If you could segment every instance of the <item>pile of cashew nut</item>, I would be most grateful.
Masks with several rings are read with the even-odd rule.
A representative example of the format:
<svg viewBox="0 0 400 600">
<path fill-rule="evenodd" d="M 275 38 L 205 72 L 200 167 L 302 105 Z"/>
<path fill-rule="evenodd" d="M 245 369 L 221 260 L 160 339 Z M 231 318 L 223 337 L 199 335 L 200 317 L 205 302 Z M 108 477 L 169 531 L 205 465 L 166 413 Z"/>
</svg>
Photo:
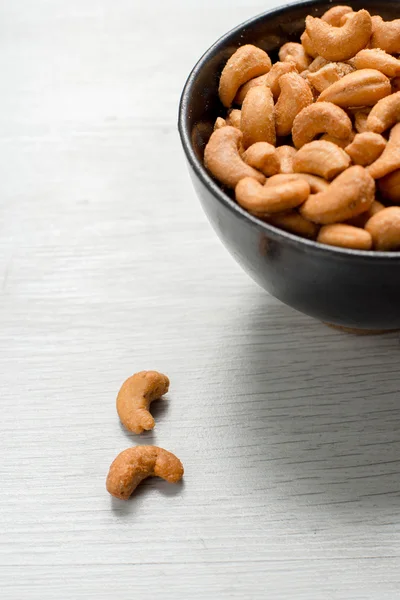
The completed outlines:
<svg viewBox="0 0 400 600">
<path fill-rule="evenodd" d="M 234 189 L 237 203 L 253 215 L 277 227 L 327 245 L 364 250 L 392 251 L 400 249 L 400 58 L 400 19 L 387 22 L 363 9 L 355 13 L 350 6 L 334 6 L 319 19 L 308 15 L 301 43 L 288 42 L 279 49 L 279 61 L 273 64 L 265 50 L 249 44 L 238 48 L 225 65 L 219 82 L 219 98 L 227 111 L 225 118 L 218 117 L 204 153 L 205 166 L 223 186 Z"/>
<path fill-rule="evenodd" d="M 184 471 L 181 461 L 173 454 L 162 448 L 154 446 L 135 446 L 122 451 L 115 459 L 110 467 L 106 482 L 107 491 L 113 496 L 126 501 L 139 484 L 148 477 L 157 476 L 171 483 L 178 483 L 183 475 Z M 160 398 L 169 390 L 169 380 L 167 376 L 155 371 L 142 371 L 132 376 L 125 381 L 118 394 L 116 405 L 118 414 L 122 423 L 128 430 L 138 434 L 144 431 L 153 429 L 155 425 L 154 419 L 150 413 L 149 408 L 152 401 Z"/>
</svg>

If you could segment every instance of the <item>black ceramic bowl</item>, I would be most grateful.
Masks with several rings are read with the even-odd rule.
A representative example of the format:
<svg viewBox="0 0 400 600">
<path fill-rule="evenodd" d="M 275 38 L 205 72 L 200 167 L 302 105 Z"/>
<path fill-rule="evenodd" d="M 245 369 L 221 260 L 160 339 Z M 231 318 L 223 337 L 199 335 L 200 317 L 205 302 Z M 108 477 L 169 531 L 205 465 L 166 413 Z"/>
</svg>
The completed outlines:
<svg viewBox="0 0 400 600">
<path fill-rule="evenodd" d="M 262 222 L 242 209 L 213 179 L 202 164 L 203 152 L 216 118 L 223 112 L 218 96 L 219 76 L 226 61 L 239 46 L 249 43 L 255 44 L 274 56 L 274 52 L 287 41 L 298 41 L 304 27 L 305 17 L 309 14 L 319 16 L 332 6 L 332 2 L 316 0 L 298 3 L 276 9 L 256 17 L 240 25 L 217 41 L 202 57 L 192 71 L 183 90 L 179 112 L 179 130 L 194 186 L 204 209 L 214 229 L 226 247 L 249 275 L 271 294 L 293 308 L 322 321 L 346 327 L 373 330 L 400 329 L 400 252 L 383 253 L 349 250 L 326 246 L 303 239 Z M 382 0 L 346 0 L 356 11 L 365 8 L 373 14 L 379 14 L 387 21 L 398 17 L 399 2 Z"/>
</svg>

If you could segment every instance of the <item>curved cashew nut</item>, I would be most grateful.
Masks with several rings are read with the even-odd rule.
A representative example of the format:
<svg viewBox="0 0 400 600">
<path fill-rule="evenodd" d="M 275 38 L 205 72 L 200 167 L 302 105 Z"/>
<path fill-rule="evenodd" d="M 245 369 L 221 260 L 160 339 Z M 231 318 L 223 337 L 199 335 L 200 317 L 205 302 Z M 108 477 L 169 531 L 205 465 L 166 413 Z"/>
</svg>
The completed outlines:
<svg viewBox="0 0 400 600">
<path fill-rule="evenodd" d="M 318 242 L 328 245 L 346 248 L 365 250 L 371 250 L 372 246 L 372 238 L 370 234 L 363 229 L 347 224 L 338 223 L 336 224 L 324 225 L 320 230 L 317 239 Z"/>
<path fill-rule="evenodd" d="M 280 162 L 280 174 L 289 174 L 293 173 L 293 164 L 294 158 L 297 152 L 292 146 L 284 145 L 276 148 L 276 154 Z"/>
<path fill-rule="evenodd" d="M 277 174 L 269 178 L 266 182 L 264 187 L 268 187 L 275 186 L 282 183 L 288 183 L 301 180 L 306 181 L 309 185 L 311 194 L 320 193 L 318 192 L 326 191 L 329 187 L 329 183 L 325 180 L 317 176 L 312 175 L 307 173 L 293 173 L 289 174 Z"/>
<path fill-rule="evenodd" d="M 353 9 L 349 6 L 343 5 L 339 5 L 333 7 L 327 11 L 321 16 L 321 20 L 322 20 L 335 27 L 340 27 L 342 23 L 341 24 L 341 20 L 344 15 L 349 13 L 353 13 Z"/>
<path fill-rule="evenodd" d="M 278 136 L 285 136 L 290 134 L 292 129 L 293 123 L 295 118 L 300 111 L 307 106 L 313 103 L 313 97 L 310 86 L 301 76 L 296 73 L 289 73 L 280 77 L 279 82 L 281 92 L 275 107 L 276 132 Z"/>
<path fill-rule="evenodd" d="M 367 126 L 368 130 L 377 133 L 382 133 L 396 124 L 400 119 L 400 92 L 397 92 L 382 99 L 374 106 L 369 114 L 367 121 Z"/>
<path fill-rule="evenodd" d="M 296 148 L 300 148 L 314 139 L 318 134 L 327 133 L 336 137 L 344 139 L 349 137 L 352 131 L 352 123 L 350 119 L 343 109 L 331 103 L 325 102 L 320 102 L 309 106 L 303 109 L 296 117 L 294 121 L 292 130 L 293 142 Z"/>
<path fill-rule="evenodd" d="M 372 69 L 363 69 L 352 72 L 346 75 L 323 91 L 318 100 L 330 102 L 342 107 L 356 107 L 373 106 L 382 98 L 391 94 L 392 91 L 389 79 L 379 71 Z"/>
<path fill-rule="evenodd" d="M 235 192 L 237 203 L 250 212 L 256 215 L 271 214 L 285 211 L 296 207 L 303 203 L 308 197 L 310 193 L 310 185 L 305 181 L 300 180 L 296 181 L 286 181 L 268 186 L 263 186 L 251 178 L 243 178 L 236 187 Z"/>
<path fill-rule="evenodd" d="M 355 128 L 358 133 L 363 133 L 367 131 L 368 131 L 367 126 L 367 120 L 371 110 L 370 108 L 364 108 L 357 110 L 353 111 L 354 119 L 354 124 Z"/>
<path fill-rule="evenodd" d="M 318 230 L 318 226 L 315 224 L 303 218 L 300 214 L 294 211 L 288 213 L 273 215 L 266 218 L 265 220 L 269 223 L 286 231 L 305 237 L 312 239 L 316 238 Z"/>
<path fill-rule="evenodd" d="M 219 96 L 222 103 L 225 107 L 229 107 L 234 99 L 239 88 L 248 81 L 253 78 L 266 73 L 270 70 L 272 64 L 268 54 L 261 49 L 253 45 L 248 44 L 240 47 L 228 60 L 222 72 L 219 87 Z"/>
<path fill-rule="evenodd" d="M 239 130 L 241 127 L 241 110 L 235 109 L 231 109 L 233 110 L 230 110 L 226 119 L 226 125 L 238 128 Z"/>
<path fill-rule="evenodd" d="M 276 141 L 274 103 L 271 90 L 265 86 L 257 86 L 249 90 L 242 104 L 241 117 L 241 129 L 243 133 L 243 145 L 245 149 L 257 142 L 267 142 L 275 146 Z"/>
<path fill-rule="evenodd" d="M 390 54 L 400 54 L 400 18 L 392 21 L 383 21 L 382 17 L 378 16 L 374 16 L 372 19 L 372 27 L 371 48 L 379 48 Z"/>
<path fill-rule="evenodd" d="M 316 72 L 325 66 L 331 63 L 322 57 L 321 56 L 317 56 L 311 63 L 308 68 L 309 73 L 314 73 Z"/>
<path fill-rule="evenodd" d="M 304 145 L 297 153 L 294 159 L 293 167 L 295 172 L 303 172 L 313 174 L 321 177 L 325 179 L 330 180 L 349 167 L 350 163 L 350 158 L 341 148 L 330 142 L 318 140 Z"/>
<path fill-rule="evenodd" d="M 374 69 L 379 71 L 391 78 L 400 75 L 400 61 L 383 50 L 376 48 L 371 49 L 362 49 L 352 60 L 356 69 Z"/>
<path fill-rule="evenodd" d="M 266 76 L 265 80 L 265 84 L 270 88 L 273 95 L 274 100 L 277 100 L 281 92 L 280 83 L 279 81 L 282 76 L 291 73 L 297 73 L 296 68 L 294 64 L 290 62 L 276 62 L 272 67 L 270 71 Z"/>
<path fill-rule="evenodd" d="M 117 411 L 122 424 L 129 430 L 137 434 L 141 433 L 145 430 L 150 430 L 154 428 L 155 422 L 149 411 L 149 407 L 152 401 L 160 398 L 167 393 L 169 386 L 169 381 L 168 377 L 155 371 L 142 371 L 132 376 L 125 381 L 119 391 L 116 402 Z"/>
<path fill-rule="evenodd" d="M 269 73 L 256 77 L 252 79 L 240 87 L 234 99 L 234 104 L 242 105 L 243 102 L 249 90 L 254 87 L 266 85 L 266 78 Z"/>
<path fill-rule="evenodd" d="M 331 224 L 346 221 L 368 210 L 375 198 L 375 182 L 365 169 L 359 166 L 354 166 L 349 168 L 338 176 L 330 185 L 329 189 L 325 192 L 310 196 L 300 208 L 300 213 L 305 218 L 320 224 Z"/>
<path fill-rule="evenodd" d="M 244 153 L 242 157 L 245 162 L 252 167 L 260 171 L 268 177 L 279 173 L 280 169 L 280 161 L 274 146 L 266 142 L 257 142 L 249 147 Z"/>
<path fill-rule="evenodd" d="M 106 482 L 107 491 L 113 496 L 123 500 L 127 500 L 134 490 L 145 478 L 150 477 L 157 476 L 171 483 L 177 483 L 182 478 L 184 471 L 181 461 L 173 454 L 161 448 L 154 446 L 136 446 L 122 451 L 115 459 L 110 467 Z"/>
<path fill-rule="evenodd" d="M 371 36 L 372 28 L 372 23 L 370 14 L 365 10 L 360 10 L 350 19 L 343 25 L 339 27 L 334 27 L 325 21 L 311 16 L 307 16 L 306 21 L 306 32 L 309 36 L 312 47 L 316 50 L 319 55 L 328 60 L 337 61 L 343 61 L 351 58 L 367 45 Z"/>
<path fill-rule="evenodd" d="M 234 188 L 237 184 L 239 180 L 245 177 L 252 177 L 261 183 L 265 183 L 265 177 L 260 173 L 245 163 L 240 156 L 239 149 L 242 139 L 242 132 L 236 128 L 229 126 L 225 126 L 213 132 L 205 149 L 204 158 L 204 162 L 206 167 L 218 181 L 230 188 Z"/>
<path fill-rule="evenodd" d="M 310 65 L 311 61 L 304 48 L 301 44 L 293 42 L 289 42 L 280 47 L 279 53 L 279 60 L 282 62 L 290 62 L 294 64 L 299 73 L 307 69 Z"/>
<path fill-rule="evenodd" d="M 326 133 L 320 137 L 320 141 L 328 141 L 335 144 L 336 145 L 343 149 L 344 149 L 350 144 L 351 144 L 354 139 L 355 135 L 354 131 L 351 131 L 350 135 L 346 138 L 339 138 L 335 136 Z"/>
<path fill-rule="evenodd" d="M 392 202 L 393 204 L 400 205 L 400 169 L 395 171 L 384 177 L 378 181 L 378 186 L 381 193 L 384 198 Z"/>
<path fill-rule="evenodd" d="M 385 251 L 396 250 L 400 249 L 400 207 L 394 206 L 396 207 L 389 207 L 382 210 L 369 219 L 365 226 L 366 231 L 368 231 L 372 237 L 375 250 Z"/>
<path fill-rule="evenodd" d="M 346 75 L 354 71 L 354 69 L 351 65 L 344 63 L 329 63 L 322 67 L 317 72 L 307 74 L 307 79 L 312 86 L 320 93 L 339 80 Z"/>
<path fill-rule="evenodd" d="M 375 162 L 370 165 L 367 169 L 371 176 L 375 179 L 379 179 L 400 168 L 400 122 L 391 130 L 389 141 L 380 157 Z"/>
<path fill-rule="evenodd" d="M 357 134 L 354 139 L 345 149 L 346 152 L 350 157 L 355 165 L 367 166 L 376 161 L 383 152 L 386 146 L 386 141 L 380 134 L 369 132 L 364 132 L 366 133 Z"/>
</svg>

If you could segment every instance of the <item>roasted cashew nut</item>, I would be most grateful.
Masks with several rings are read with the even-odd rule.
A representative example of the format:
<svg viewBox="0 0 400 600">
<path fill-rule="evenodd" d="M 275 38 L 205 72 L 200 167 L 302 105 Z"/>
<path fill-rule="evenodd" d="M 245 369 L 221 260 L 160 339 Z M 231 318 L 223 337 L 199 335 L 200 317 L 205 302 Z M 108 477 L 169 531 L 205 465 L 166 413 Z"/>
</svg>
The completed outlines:
<svg viewBox="0 0 400 600">
<path fill-rule="evenodd" d="M 239 130 L 241 127 L 241 110 L 235 109 L 231 109 L 233 110 L 230 110 L 226 119 L 226 125 L 238 128 Z"/>
<path fill-rule="evenodd" d="M 296 68 L 299 73 L 307 69 L 311 62 L 309 57 L 301 44 L 293 42 L 288 42 L 281 47 L 279 51 L 279 60 L 282 62 L 290 62 L 294 64 Z"/>
<path fill-rule="evenodd" d="M 242 105 L 243 102 L 249 90 L 254 87 L 261 86 L 266 86 L 266 78 L 269 73 L 256 77 L 252 79 L 240 87 L 234 99 L 234 104 Z"/>
<path fill-rule="evenodd" d="M 275 147 L 267 142 L 257 142 L 249 147 L 244 153 L 242 157 L 245 162 L 252 167 L 260 171 L 265 175 L 269 177 L 280 172 L 280 160 Z"/>
<path fill-rule="evenodd" d="M 346 139 L 351 135 L 352 129 L 352 123 L 350 119 L 343 109 L 331 103 L 325 102 L 320 102 L 309 106 L 303 109 L 296 117 L 293 124 L 292 132 L 293 142 L 296 148 L 300 148 L 314 139 L 318 134 L 327 133 L 335 136 L 341 139 Z"/>
<path fill-rule="evenodd" d="M 315 73 L 325 66 L 331 63 L 322 57 L 321 56 L 317 56 L 311 63 L 308 68 L 309 73 Z"/>
<path fill-rule="evenodd" d="M 306 17 L 306 32 L 309 37 L 312 47 L 319 55 L 328 60 L 335 61 L 342 61 L 350 59 L 354 56 L 367 45 L 371 35 L 372 29 L 372 23 L 370 14 L 365 10 L 361 10 L 356 13 L 343 25 L 339 27 L 335 27 L 321 19 L 310 16 Z"/>
<path fill-rule="evenodd" d="M 371 176 L 375 179 L 379 179 L 400 168 L 400 123 L 399 123 L 392 128 L 390 135 L 389 140 L 383 152 L 379 158 L 367 168 Z"/>
<path fill-rule="evenodd" d="M 385 208 L 383 204 L 376 200 L 374 200 L 369 209 L 361 214 L 348 220 L 347 224 L 363 229 L 368 220 L 373 216 Z"/>
<path fill-rule="evenodd" d="M 362 108 L 357 110 L 353 111 L 354 119 L 354 124 L 355 128 L 358 133 L 363 133 L 367 131 L 368 131 L 367 126 L 367 120 L 371 110 L 370 108 Z"/>
<path fill-rule="evenodd" d="M 400 54 L 400 19 L 386 22 L 379 16 L 374 16 L 372 19 L 372 27 L 371 48 L 379 48 L 390 54 Z"/>
<path fill-rule="evenodd" d="M 312 86 L 320 93 L 339 80 L 346 75 L 354 71 L 354 69 L 351 65 L 344 63 L 329 63 L 315 72 L 311 72 L 307 75 L 307 79 Z"/>
<path fill-rule="evenodd" d="M 372 238 L 370 234 L 363 229 L 347 224 L 338 223 L 336 224 L 324 225 L 320 230 L 317 239 L 318 242 L 328 245 L 346 248 L 365 250 L 370 250 L 372 247 Z"/>
<path fill-rule="evenodd" d="M 350 158 L 341 148 L 330 142 L 318 140 L 304 145 L 296 154 L 293 165 L 294 172 L 307 173 L 313 174 L 321 177 L 327 180 L 331 180 L 350 166 Z"/>
<path fill-rule="evenodd" d="M 389 207 L 379 212 L 369 219 L 364 228 L 371 234 L 375 250 L 382 251 L 398 250 L 400 247 L 400 207 L 397 206 L 393 207 Z"/>
<path fill-rule="evenodd" d="M 377 182 L 378 184 L 379 190 L 382 195 L 384 199 L 390 200 L 393 204 L 400 205 L 400 169 L 395 171 L 384 177 Z"/>
<path fill-rule="evenodd" d="M 132 376 L 125 381 L 119 391 L 116 402 L 117 411 L 122 424 L 129 430 L 137 434 L 139 434 L 146 430 L 150 430 L 154 428 L 155 422 L 149 411 L 149 406 L 154 400 L 159 399 L 168 392 L 169 385 L 169 381 L 168 377 L 155 371 L 142 371 Z"/>
<path fill-rule="evenodd" d="M 127 500 L 139 484 L 148 477 L 157 476 L 171 483 L 176 483 L 180 481 L 184 473 L 184 471 L 181 461 L 173 454 L 161 448 L 154 446 L 136 446 L 122 451 L 115 459 L 110 467 L 106 482 L 107 491 L 113 496 L 123 500 Z"/>
<path fill-rule="evenodd" d="M 318 100 L 330 102 L 345 108 L 352 107 L 356 107 L 373 106 L 382 98 L 391 94 L 391 87 L 389 79 L 379 71 L 372 69 L 362 69 L 350 73 L 331 85 L 322 92 Z"/>
<path fill-rule="evenodd" d="M 280 174 L 289 174 L 293 173 L 293 164 L 294 158 L 297 152 L 292 146 L 284 145 L 276 148 L 276 154 L 280 162 Z"/>
<path fill-rule="evenodd" d="M 366 133 L 357 134 L 349 145 L 344 149 L 349 156 L 354 164 L 364 166 L 368 166 L 378 159 L 383 152 L 386 146 L 386 140 L 380 134 L 369 132 L 364 132 Z"/>
<path fill-rule="evenodd" d="M 329 183 L 325 180 L 317 176 L 312 175 L 307 173 L 292 173 L 290 174 L 278 174 L 274 175 L 267 179 L 264 187 L 269 187 L 284 183 L 288 183 L 301 180 L 306 181 L 309 185 L 311 194 L 320 193 L 318 192 L 326 191 L 329 187 Z"/>
<path fill-rule="evenodd" d="M 315 224 L 303 218 L 300 214 L 295 211 L 292 211 L 287 213 L 272 215 L 265 218 L 267 222 L 284 230 L 307 238 L 314 239 L 316 238 L 318 231 L 318 226 Z"/>
<path fill-rule="evenodd" d="M 294 181 L 285 181 L 276 185 L 264 186 L 260 184 L 255 180 L 251 178 L 243 178 L 238 184 L 235 189 L 235 193 L 238 204 L 253 214 L 258 215 L 272 214 L 289 210 L 298 206 L 304 202 L 308 197 L 310 193 L 310 187 L 308 183 L 302 180 Z"/>
<path fill-rule="evenodd" d="M 326 22 L 335 27 L 340 27 L 342 23 L 341 21 L 343 16 L 350 13 L 353 13 L 353 9 L 349 6 L 343 5 L 339 5 L 333 7 L 325 12 L 321 17 L 321 21 L 322 20 Z"/>
<path fill-rule="evenodd" d="M 377 133 L 382 133 L 393 126 L 400 121 L 400 92 L 397 92 L 382 99 L 374 106 L 369 114 L 367 121 L 367 126 L 368 130 Z"/>
<path fill-rule="evenodd" d="M 365 169 L 359 166 L 354 166 L 349 168 L 338 176 L 330 185 L 329 189 L 325 192 L 310 196 L 300 208 L 300 213 L 305 218 L 313 222 L 321 224 L 330 224 L 346 221 L 368 210 L 375 198 L 375 182 Z"/>
<path fill-rule="evenodd" d="M 265 176 L 245 163 L 240 156 L 239 150 L 242 139 L 242 132 L 235 127 L 227 126 L 219 129 L 213 132 L 205 149 L 204 158 L 204 162 L 206 167 L 214 176 L 220 182 L 230 188 L 234 188 L 240 180 L 245 177 L 252 177 L 261 183 L 265 183 Z"/>
<path fill-rule="evenodd" d="M 400 61 L 396 58 L 385 52 L 385 51 L 378 48 L 371 49 L 362 49 L 352 60 L 356 69 L 374 69 L 379 71 L 388 77 L 392 78 L 400 75 Z"/>
<path fill-rule="evenodd" d="M 281 92 L 280 84 L 279 81 L 282 76 L 291 73 L 297 73 L 296 68 L 294 64 L 290 62 L 276 62 L 272 67 L 265 79 L 265 84 L 270 88 L 273 95 L 274 100 L 277 100 Z"/>
<path fill-rule="evenodd" d="M 253 78 L 267 73 L 271 67 L 271 61 L 267 53 L 261 49 L 253 45 L 248 44 L 241 47 L 229 58 L 222 72 L 219 85 L 219 96 L 222 103 L 225 107 L 231 106 L 238 90 L 241 86 Z"/>
<path fill-rule="evenodd" d="M 351 144 L 354 139 L 356 133 L 352 130 L 350 134 L 347 138 L 339 138 L 335 136 L 331 135 L 327 133 L 322 135 L 319 139 L 321 140 L 319 141 L 328 141 L 335 144 L 336 145 L 341 148 L 344 149 L 350 144 Z"/>
<path fill-rule="evenodd" d="M 243 133 L 243 145 L 245 149 L 257 142 L 267 142 L 275 146 L 276 141 L 274 103 L 271 90 L 265 86 L 257 86 L 249 90 L 242 104 L 241 117 L 241 129 Z"/>
<path fill-rule="evenodd" d="M 300 111 L 307 106 L 313 104 L 313 97 L 310 86 L 301 76 L 296 73 L 289 73 L 280 77 L 279 82 L 281 92 L 275 107 L 276 132 L 278 136 L 285 136 L 290 134 L 292 129 L 293 123 L 295 118 Z"/>
</svg>

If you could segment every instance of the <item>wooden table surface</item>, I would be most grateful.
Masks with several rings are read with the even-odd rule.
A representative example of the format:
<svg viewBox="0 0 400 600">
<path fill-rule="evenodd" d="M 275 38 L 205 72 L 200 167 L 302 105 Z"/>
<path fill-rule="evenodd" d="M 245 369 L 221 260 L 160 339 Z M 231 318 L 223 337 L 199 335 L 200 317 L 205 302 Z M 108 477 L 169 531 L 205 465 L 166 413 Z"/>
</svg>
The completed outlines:
<svg viewBox="0 0 400 600">
<path fill-rule="evenodd" d="M 2 600 L 265 600 L 393 600 L 400 597 L 400 472 L 399 335 L 356 338 L 336 332 L 286 307 L 258 288 L 240 269 L 219 242 L 203 214 L 189 180 L 176 128 L 178 99 L 187 74 L 199 56 L 221 33 L 275 3 L 240 0 L 152 0 L 2 0 L 0 8 L 0 139 L 1 157 L 0 240 L 0 385 L 2 409 L 0 424 L 0 587 Z M 157 479 L 147 480 L 128 503 L 111 499 L 104 487 L 110 461 L 124 448 L 137 444 L 158 444 L 178 454 L 186 468 L 184 482 L 176 487 Z M 172 384 L 167 399 L 154 405 L 157 429 L 140 437 L 127 434 L 119 424 L 114 401 L 121 382 L 135 371 L 151 368 L 169 374 Z"/>
</svg>

